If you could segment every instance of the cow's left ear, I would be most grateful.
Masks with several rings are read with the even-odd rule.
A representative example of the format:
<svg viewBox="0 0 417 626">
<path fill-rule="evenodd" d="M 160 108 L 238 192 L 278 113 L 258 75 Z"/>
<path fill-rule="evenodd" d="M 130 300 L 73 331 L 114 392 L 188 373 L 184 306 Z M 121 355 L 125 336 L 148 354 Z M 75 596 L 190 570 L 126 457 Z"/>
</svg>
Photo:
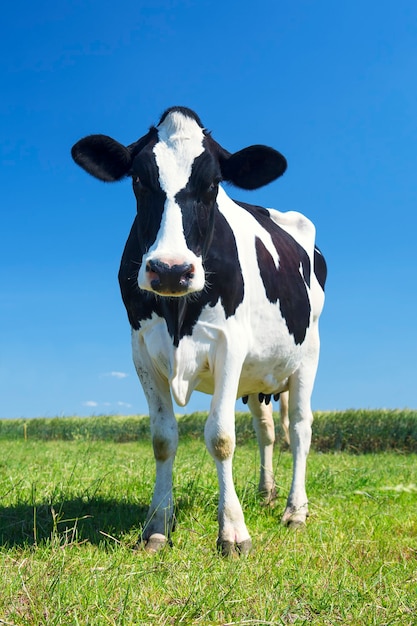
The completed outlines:
<svg viewBox="0 0 417 626">
<path fill-rule="evenodd" d="M 267 146 L 259 145 L 254 145 L 243 149 L 229 156 L 224 155 L 220 160 L 222 175 L 224 180 L 244 189 L 255 189 L 265 185 L 271 182 L 283 174 L 287 167 L 287 162 L 284 156 L 274 149 Z"/>
</svg>

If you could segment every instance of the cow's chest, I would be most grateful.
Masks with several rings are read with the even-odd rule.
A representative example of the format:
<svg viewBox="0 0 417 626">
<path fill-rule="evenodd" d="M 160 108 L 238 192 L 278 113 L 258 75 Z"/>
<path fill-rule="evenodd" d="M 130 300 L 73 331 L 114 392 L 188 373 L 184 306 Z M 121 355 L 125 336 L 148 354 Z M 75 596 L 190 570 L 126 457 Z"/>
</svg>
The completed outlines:
<svg viewBox="0 0 417 626">
<path fill-rule="evenodd" d="M 288 376 L 298 368 L 303 354 L 303 346 L 297 346 L 276 309 L 276 305 L 268 304 L 269 313 L 255 319 L 247 314 L 244 307 L 238 310 L 235 315 L 226 319 L 223 307 L 219 303 L 214 307 L 208 306 L 203 310 L 190 335 L 184 336 L 176 347 L 169 332 L 165 319 L 153 314 L 151 319 L 143 321 L 139 330 L 133 332 L 134 358 L 137 366 L 146 368 L 169 383 L 175 400 L 181 407 L 187 403 L 194 389 L 210 394 L 214 394 L 216 383 L 233 370 L 236 377 L 236 391 L 239 396 L 257 392 L 272 393 L 282 391 L 286 386 Z"/>
</svg>

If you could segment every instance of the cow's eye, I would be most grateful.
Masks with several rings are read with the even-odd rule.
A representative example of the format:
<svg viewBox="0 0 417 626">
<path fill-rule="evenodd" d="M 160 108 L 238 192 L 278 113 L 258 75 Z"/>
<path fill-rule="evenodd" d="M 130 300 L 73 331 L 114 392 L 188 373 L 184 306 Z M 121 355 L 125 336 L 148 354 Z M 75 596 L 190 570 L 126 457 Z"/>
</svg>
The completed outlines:
<svg viewBox="0 0 417 626">
<path fill-rule="evenodd" d="M 133 187 L 136 192 L 140 192 L 142 193 L 146 191 L 147 191 L 147 187 L 143 183 L 143 182 L 139 176 L 133 176 L 132 183 L 133 181 Z"/>
<path fill-rule="evenodd" d="M 218 182 L 217 181 L 213 181 L 210 185 L 207 190 L 210 193 L 212 193 L 217 190 L 218 186 Z"/>
</svg>

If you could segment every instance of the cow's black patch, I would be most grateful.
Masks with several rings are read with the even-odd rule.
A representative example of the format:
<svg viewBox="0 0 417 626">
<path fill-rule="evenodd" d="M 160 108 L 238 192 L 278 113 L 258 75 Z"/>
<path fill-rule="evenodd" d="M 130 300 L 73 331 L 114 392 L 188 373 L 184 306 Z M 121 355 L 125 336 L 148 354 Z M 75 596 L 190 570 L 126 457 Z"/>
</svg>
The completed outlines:
<svg viewBox="0 0 417 626">
<path fill-rule="evenodd" d="M 324 291 L 326 279 L 327 279 L 327 265 L 324 257 L 319 249 L 315 246 L 314 257 L 314 272 L 319 283 L 323 290 Z"/>
<path fill-rule="evenodd" d="M 159 181 L 159 174 L 153 150 L 155 140 L 142 150 L 134 159 L 131 172 L 133 188 L 137 204 L 137 216 L 135 222 L 135 226 L 140 249 L 142 253 L 153 244 L 157 237 L 158 232 L 160 228 L 162 216 L 166 199 L 166 194 L 161 188 Z"/>
<path fill-rule="evenodd" d="M 270 235 L 279 257 L 279 266 L 277 270 L 274 260 L 261 239 L 255 237 L 255 244 L 258 264 L 266 295 L 269 301 L 273 303 L 279 302 L 280 309 L 289 331 L 294 337 L 295 344 L 300 344 L 304 341 L 310 322 L 310 316 L 311 310 L 307 286 L 310 287 L 311 269 L 310 260 L 307 253 L 293 237 L 271 220 L 269 213 L 266 209 L 245 203 L 237 202 L 241 207 L 250 212 L 253 216 Z"/>
<path fill-rule="evenodd" d="M 221 173 L 217 161 L 207 149 L 195 159 L 192 167 L 191 174 L 186 186 L 176 194 L 175 199 L 177 203 L 181 208 L 185 239 L 188 247 L 197 256 L 205 260 L 213 238 L 215 222 L 215 217 L 217 209 L 216 200 Z"/>
</svg>

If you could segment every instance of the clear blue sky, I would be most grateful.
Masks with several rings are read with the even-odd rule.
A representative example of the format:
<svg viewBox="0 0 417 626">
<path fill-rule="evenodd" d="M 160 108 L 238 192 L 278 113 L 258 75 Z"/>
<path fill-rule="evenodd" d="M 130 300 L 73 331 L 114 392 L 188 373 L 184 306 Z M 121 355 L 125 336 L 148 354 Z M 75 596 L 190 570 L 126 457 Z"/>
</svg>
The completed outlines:
<svg viewBox="0 0 417 626">
<path fill-rule="evenodd" d="M 1 158 L 0 257 L 0 417 L 146 412 L 146 404 L 131 361 L 129 327 L 117 284 L 118 263 L 135 213 L 134 199 L 128 181 L 107 185 L 89 177 L 70 160 L 70 148 L 77 139 L 89 133 L 106 133 L 127 144 L 140 137 L 168 106 L 181 105 L 194 108 L 218 141 L 231 152 L 253 143 L 268 143 L 288 158 L 289 168 L 283 178 L 256 192 L 228 191 L 234 197 L 283 210 L 299 210 L 317 225 L 317 242 L 327 258 L 329 270 L 326 305 L 321 324 L 322 354 L 312 407 L 317 410 L 356 408 L 417 408 L 417 4 L 415 0 L 334 2 L 329 0 L 280 1 L 144 0 L 37 2 L 7 3 L 2 10 L 0 30 L 0 152 Z M 185 411 L 208 408 L 210 397 L 195 393 Z"/>
</svg>

